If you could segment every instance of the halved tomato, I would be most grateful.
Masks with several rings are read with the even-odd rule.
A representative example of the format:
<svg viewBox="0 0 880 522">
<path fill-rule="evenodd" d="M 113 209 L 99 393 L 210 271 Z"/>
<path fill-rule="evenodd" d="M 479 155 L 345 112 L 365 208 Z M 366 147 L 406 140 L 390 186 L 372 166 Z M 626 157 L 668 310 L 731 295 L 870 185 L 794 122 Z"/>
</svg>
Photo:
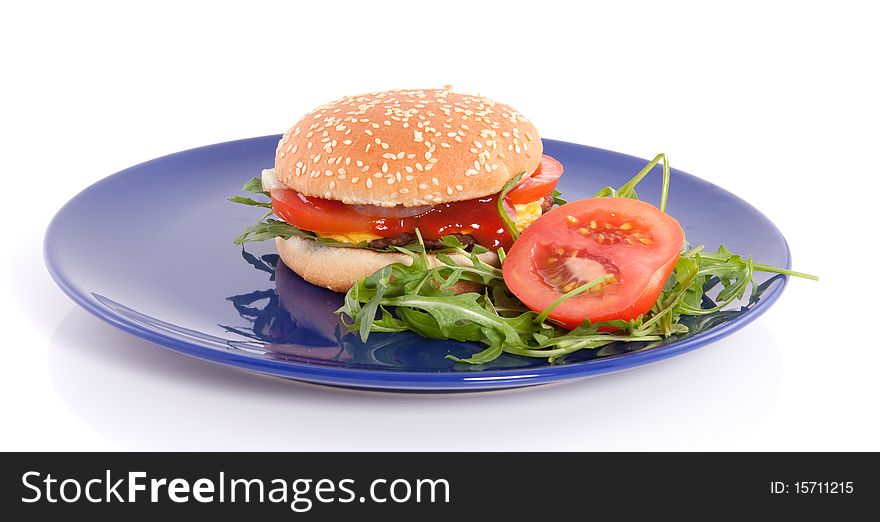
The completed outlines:
<svg viewBox="0 0 880 522">
<path fill-rule="evenodd" d="M 508 192 L 506 201 L 512 204 L 522 204 L 531 202 L 544 197 L 552 191 L 556 186 L 560 177 L 563 173 L 563 166 L 555 159 L 547 155 L 543 155 L 538 167 L 534 173 Z"/>
<path fill-rule="evenodd" d="M 571 330 L 587 319 L 593 322 L 634 319 L 650 310 L 656 301 L 678 258 L 684 239 L 680 225 L 676 220 L 648 203 L 628 198 L 593 198 L 570 203 L 552 210 L 534 222 L 511 248 L 503 267 L 503 277 L 510 290 L 533 311 L 541 312 L 562 295 L 581 285 L 608 274 L 613 276 L 600 285 L 566 300 L 549 314 L 549 318 Z"/>
</svg>

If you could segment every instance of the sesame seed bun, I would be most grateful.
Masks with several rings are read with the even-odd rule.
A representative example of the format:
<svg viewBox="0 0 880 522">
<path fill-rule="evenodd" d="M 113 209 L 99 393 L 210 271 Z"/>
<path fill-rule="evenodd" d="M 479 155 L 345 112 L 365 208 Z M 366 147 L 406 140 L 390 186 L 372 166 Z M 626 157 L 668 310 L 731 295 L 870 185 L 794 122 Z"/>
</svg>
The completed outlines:
<svg viewBox="0 0 880 522">
<path fill-rule="evenodd" d="M 411 264 L 412 258 L 408 255 L 401 253 L 387 253 L 357 248 L 341 248 L 319 244 L 313 240 L 296 237 L 292 237 L 288 239 L 276 238 L 276 246 L 283 263 L 310 283 L 338 292 L 346 292 L 359 280 L 390 264 L 397 263 Z M 475 290 L 479 285 L 466 281 L 456 283 L 452 290 L 458 293 Z M 496 252 L 487 252 L 479 255 L 481 260 L 493 266 L 501 266 Z M 459 254 L 449 255 L 458 264 L 467 265 L 471 264 L 469 259 Z M 433 255 L 428 254 L 433 267 L 440 264 Z"/>
<path fill-rule="evenodd" d="M 543 151 L 541 140 L 534 126 L 512 107 L 483 97 L 460 94 L 441 89 L 395 90 L 346 97 L 316 108 L 285 133 L 276 150 L 275 168 L 280 182 L 305 195 L 341 201 L 348 204 L 366 204 L 386 207 L 430 205 L 472 199 L 499 192 L 505 183 L 522 172 L 531 173 L 537 168 Z"/>
</svg>

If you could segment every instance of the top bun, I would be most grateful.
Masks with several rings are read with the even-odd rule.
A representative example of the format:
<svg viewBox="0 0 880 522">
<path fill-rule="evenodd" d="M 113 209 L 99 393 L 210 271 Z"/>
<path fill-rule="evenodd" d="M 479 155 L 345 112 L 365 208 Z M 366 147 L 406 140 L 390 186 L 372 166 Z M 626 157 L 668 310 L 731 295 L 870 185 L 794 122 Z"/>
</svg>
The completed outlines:
<svg viewBox="0 0 880 522">
<path fill-rule="evenodd" d="M 341 201 L 348 204 L 365 204 L 385 207 L 430 205 L 476 198 L 499 192 L 506 182 L 523 171 L 530 175 L 539 164 L 544 148 L 535 127 L 514 108 L 483 97 L 460 94 L 441 89 L 393 90 L 346 97 L 319 107 L 306 115 L 282 136 L 276 152 L 275 167 L 279 181 L 305 195 Z"/>
</svg>

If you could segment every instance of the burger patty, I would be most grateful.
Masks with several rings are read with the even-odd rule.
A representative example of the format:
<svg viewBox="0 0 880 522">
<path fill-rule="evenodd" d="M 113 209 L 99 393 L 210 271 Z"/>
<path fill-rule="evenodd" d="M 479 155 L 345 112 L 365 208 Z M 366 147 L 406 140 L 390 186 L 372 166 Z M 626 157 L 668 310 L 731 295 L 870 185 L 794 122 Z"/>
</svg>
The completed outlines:
<svg viewBox="0 0 880 522">
<path fill-rule="evenodd" d="M 413 233 L 405 232 L 395 236 L 387 237 L 374 240 L 368 243 L 369 248 L 382 250 L 392 246 L 405 246 L 417 242 L 417 236 Z M 451 235 L 457 238 L 466 250 L 470 250 L 476 242 L 472 235 L 456 233 Z M 438 240 L 423 240 L 426 250 L 440 250 L 446 247 Z M 553 195 L 549 194 L 543 198 L 541 205 L 542 214 L 548 212 L 553 205 Z"/>
<path fill-rule="evenodd" d="M 413 233 L 405 232 L 395 236 L 387 237 L 374 240 L 368 243 L 368 248 L 379 249 L 385 249 L 391 246 L 405 246 L 417 242 L 417 236 Z M 475 240 L 471 235 L 465 234 L 449 234 L 456 237 L 461 242 L 465 249 L 469 249 L 475 244 Z M 426 250 L 438 250 L 446 248 L 439 240 L 434 240 L 427 239 L 423 240 Z"/>
</svg>

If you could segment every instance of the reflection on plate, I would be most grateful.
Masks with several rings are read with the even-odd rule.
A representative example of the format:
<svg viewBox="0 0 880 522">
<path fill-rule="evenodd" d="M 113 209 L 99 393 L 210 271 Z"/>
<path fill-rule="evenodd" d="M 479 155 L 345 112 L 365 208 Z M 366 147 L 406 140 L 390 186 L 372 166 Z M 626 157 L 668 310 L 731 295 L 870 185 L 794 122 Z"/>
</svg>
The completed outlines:
<svg viewBox="0 0 880 522">
<path fill-rule="evenodd" d="M 271 242 L 253 245 L 244 252 L 231 244 L 232 238 L 257 218 L 254 210 L 225 202 L 225 198 L 238 192 L 242 182 L 272 161 L 277 135 L 209 146 L 168 156 L 127 169 L 84 190 L 58 213 L 46 234 L 45 253 L 48 268 L 61 288 L 81 306 L 114 325 L 173 350 L 242 369 L 325 384 L 383 389 L 437 391 L 474 390 L 532 385 L 613 372 L 671 357 L 711 342 L 749 323 L 778 298 L 787 281 L 783 276 L 760 278 L 759 299 L 738 303 L 736 310 L 691 319 L 692 334 L 656 345 L 615 345 L 573 353 L 555 364 L 506 354 L 483 367 L 457 364 L 445 357 L 450 353 L 464 358 L 482 348 L 470 343 L 425 339 L 409 333 L 373 334 L 366 344 L 345 329 L 334 312 L 341 304 L 343 296 L 306 283 L 277 260 Z M 791 264 L 783 236 L 764 216 L 736 196 L 697 178 L 673 169 L 669 212 L 682 222 L 690 242 L 713 249 L 722 242 L 735 251 L 749 253 L 762 262 L 782 266 Z M 619 185 L 644 166 L 645 160 L 580 145 L 544 139 L 546 151 L 567 166 L 559 188 L 569 200 L 586 197 L 604 185 Z M 657 202 L 659 183 L 640 189 L 642 199 Z"/>
</svg>

